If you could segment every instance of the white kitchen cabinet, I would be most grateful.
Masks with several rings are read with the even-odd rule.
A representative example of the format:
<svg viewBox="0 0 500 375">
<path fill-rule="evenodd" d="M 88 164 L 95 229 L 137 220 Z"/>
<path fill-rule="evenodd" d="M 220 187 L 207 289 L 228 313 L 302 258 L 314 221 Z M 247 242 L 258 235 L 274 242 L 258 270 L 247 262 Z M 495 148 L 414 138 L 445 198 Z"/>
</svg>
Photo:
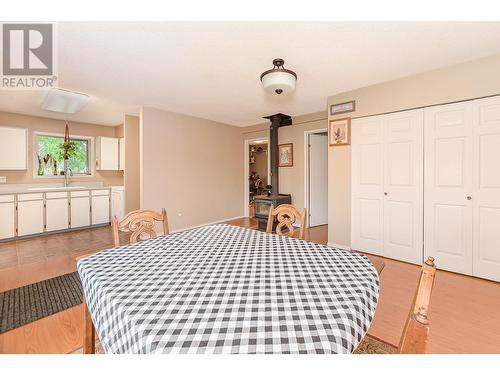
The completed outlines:
<svg viewBox="0 0 500 375">
<path fill-rule="evenodd" d="M 96 142 L 96 170 L 119 170 L 119 139 L 110 137 L 97 137 Z"/>
<path fill-rule="evenodd" d="M 11 238 L 15 236 L 15 195 L 0 195 L 0 239 L 4 239 Z"/>
<path fill-rule="evenodd" d="M 351 245 L 353 249 L 417 264 L 422 264 L 423 207 L 423 110 L 413 110 L 352 120 L 352 184 Z"/>
<path fill-rule="evenodd" d="M 71 228 L 76 228 L 90 226 L 90 198 L 89 191 L 78 191 L 76 192 L 71 192 L 71 203 L 70 207 L 71 217 L 70 224 Z"/>
<path fill-rule="evenodd" d="M 27 129 L 6 127 L 0 127 L 0 170 L 27 170 Z"/>
<path fill-rule="evenodd" d="M 120 221 L 125 215 L 125 208 L 124 191 L 123 187 L 119 186 L 115 187 L 111 187 L 111 216 L 112 218 L 116 216 Z"/>
<path fill-rule="evenodd" d="M 35 193 L 31 194 L 18 194 L 18 236 L 22 236 L 36 234 L 44 232 L 44 205 L 43 194 L 39 193 Z"/>
<path fill-rule="evenodd" d="M 54 192 L 52 193 L 46 193 L 46 231 L 52 231 L 68 229 L 69 227 L 69 207 L 68 192 Z"/>
<path fill-rule="evenodd" d="M 91 215 L 92 220 L 91 221 L 92 225 L 104 224 L 110 222 L 110 194 L 109 190 L 94 190 L 90 193 L 92 193 L 91 202 L 92 202 Z"/>
<path fill-rule="evenodd" d="M 120 138 L 119 141 L 119 170 L 125 170 L 125 138 Z"/>
</svg>

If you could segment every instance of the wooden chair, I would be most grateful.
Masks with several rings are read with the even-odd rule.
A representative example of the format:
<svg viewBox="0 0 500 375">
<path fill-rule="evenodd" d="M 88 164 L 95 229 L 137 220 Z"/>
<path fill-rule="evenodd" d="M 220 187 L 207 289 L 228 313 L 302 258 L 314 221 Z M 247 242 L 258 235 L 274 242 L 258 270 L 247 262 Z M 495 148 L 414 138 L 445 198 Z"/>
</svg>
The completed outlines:
<svg viewBox="0 0 500 375">
<path fill-rule="evenodd" d="M 429 257 L 423 264 L 419 283 L 400 341 L 398 348 L 398 352 L 402 354 L 421 354 L 425 353 L 429 328 L 429 322 L 427 316 L 436 270 L 433 257 Z"/>
<path fill-rule="evenodd" d="M 157 236 L 155 229 L 155 222 L 158 221 L 163 223 L 163 235 L 169 235 L 168 217 L 165 209 L 164 208 L 160 214 L 152 210 L 144 209 L 146 210 L 137 210 L 129 212 L 120 222 L 115 215 L 112 221 L 112 227 L 114 244 L 115 248 L 120 246 L 119 233 L 119 228 L 127 228 L 131 233 L 130 240 L 130 244 L 136 243 L 140 240 L 142 235 L 147 235 L 151 238 L 156 238 Z"/>
<path fill-rule="evenodd" d="M 272 233 L 274 218 L 277 216 L 278 223 L 276 227 L 276 233 L 280 235 L 284 235 L 292 237 L 296 236 L 297 229 L 293 225 L 299 217 L 301 222 L 298 234 L 298 239 L 305 240 L 305 233 L 307 210 L 305 209 L 300 213 L 297 208 L 289 204 L 282 204 L 275 208 L 271 205 L 268 218 L 266 233 Z M 286 226 L 287 231 L 283 233 L 283 231 Z"/>
<path fill-rule="evenodd" d="M 433 286 L 436 268 L 434 262 L 434 258 L 430 257 L 423 264 L 419 282 L 400 340 L 398 347 L 386 343 L 367 335 L 363 340 L 355 351 L 355 353 L 363 354 L 379 354 L 384 353 L 389 354 L 424 354 L 426 349 L 427 339 L 429 330 L 428 313 L 429 304 Z"/>
</svg>

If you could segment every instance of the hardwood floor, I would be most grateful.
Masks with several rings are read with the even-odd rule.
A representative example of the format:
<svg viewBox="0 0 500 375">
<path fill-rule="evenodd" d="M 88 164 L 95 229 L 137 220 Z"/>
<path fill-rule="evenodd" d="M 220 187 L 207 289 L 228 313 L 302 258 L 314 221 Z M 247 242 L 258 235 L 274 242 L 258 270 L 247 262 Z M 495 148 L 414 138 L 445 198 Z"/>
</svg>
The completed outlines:
<svg viewBox="0 0 500 375">
<path fill-rule="evenodd" d="M 431 327 L 427 349 L 429 353 L 500 353 L 500 320 L 498 316 L 500 309 L 500 283 L 493 282 L 443 271 L 437 271 L 429 315 Z M 107 227 L 30 239 L 0 245 L 0 292 L 74 271 L 76 267 L 75 258 L 84 254 L 89 254 L 112 246 L 111 229 Z M 0 335 L 0 353 L 70 353 L 82 346 L 82 309 L 80 305 Z M 369 255 L 372 260 L 384 260 L 385 267 L 381 275 L 381 293 L 376 315 L 368 333 L 389 343 L 397 345 L 411 302 L 418 280 L 420 268 L 414 265 Z M 307 240 L 323 244 L 327 244 L 327 226 L 309 228 L 306 233 Z M 228 222 L 229 224 L 255 228 L 256 222 L 251 219 L 239 219 Z M 1 253 L 3 249 L 11 249 L 7 256 Z M 16 257 L 13 261 L 13 245 L 15 250 Z M 1 264 L 12 264 L 3 268 Z"/>
</svg>

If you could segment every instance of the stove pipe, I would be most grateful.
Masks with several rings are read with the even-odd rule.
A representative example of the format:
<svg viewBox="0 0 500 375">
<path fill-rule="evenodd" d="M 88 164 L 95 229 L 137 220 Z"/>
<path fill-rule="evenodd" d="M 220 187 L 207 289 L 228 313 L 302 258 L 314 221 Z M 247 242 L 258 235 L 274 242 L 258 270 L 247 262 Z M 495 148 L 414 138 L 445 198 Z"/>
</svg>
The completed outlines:
<svg viewBox="0 0 500 375">
<path fill-rule="evenodd" d="M 278 131 L 280 127 L 285 126 L 292 125 L 292 117 L 281 113 L 278 113 L 274 115 L 263 117 L 271 121 L 270 130 L 269 144 L 270 160 L 271 190 L 271 196 L 279 196 L 279 186 L 278 157 L 279 159 L 278 150 Z"/>
</svg>

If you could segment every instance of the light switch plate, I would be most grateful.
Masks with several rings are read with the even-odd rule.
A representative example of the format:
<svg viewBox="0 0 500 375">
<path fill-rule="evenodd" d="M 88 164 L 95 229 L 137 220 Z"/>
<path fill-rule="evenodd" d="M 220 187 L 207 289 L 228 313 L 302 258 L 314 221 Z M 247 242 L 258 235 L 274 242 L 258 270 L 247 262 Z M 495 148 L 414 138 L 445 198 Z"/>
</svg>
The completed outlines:
<svg viewBox="0 0 500 375">
<path fill-rule="evenodd" d="M 7 177 L 5 176 L 0 176 L 0 183 L 7 183 Z"/>
</svg>

